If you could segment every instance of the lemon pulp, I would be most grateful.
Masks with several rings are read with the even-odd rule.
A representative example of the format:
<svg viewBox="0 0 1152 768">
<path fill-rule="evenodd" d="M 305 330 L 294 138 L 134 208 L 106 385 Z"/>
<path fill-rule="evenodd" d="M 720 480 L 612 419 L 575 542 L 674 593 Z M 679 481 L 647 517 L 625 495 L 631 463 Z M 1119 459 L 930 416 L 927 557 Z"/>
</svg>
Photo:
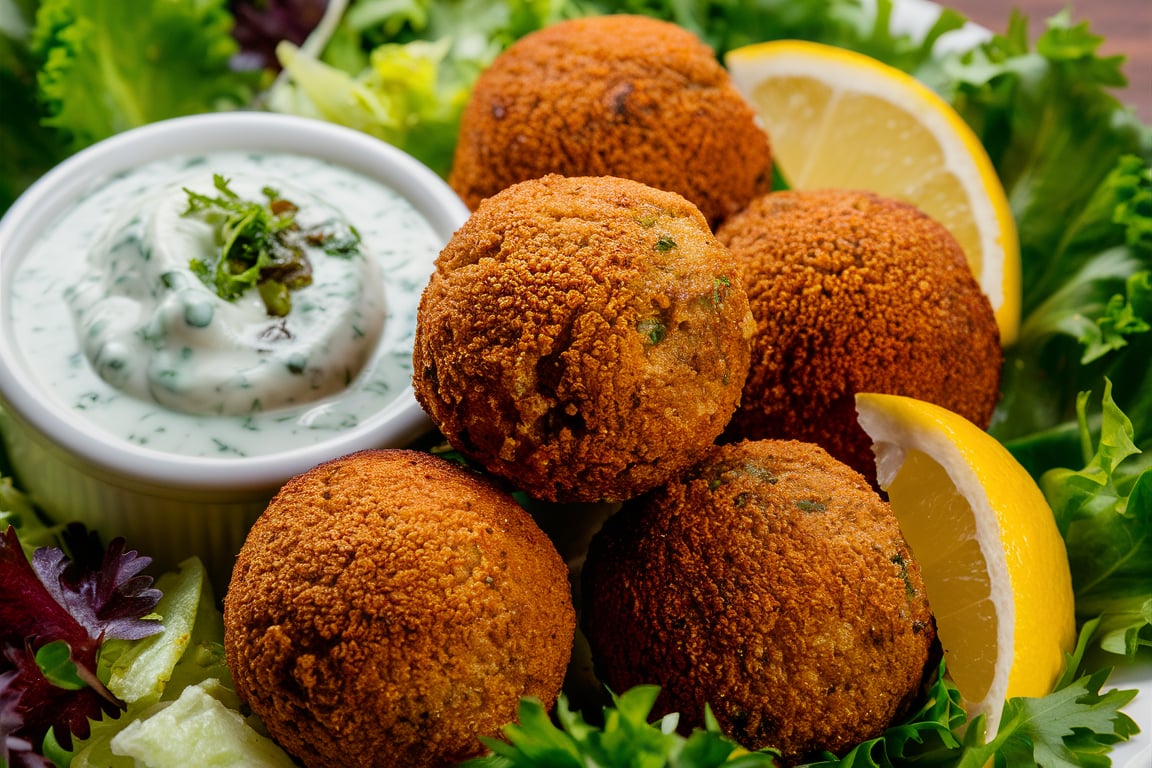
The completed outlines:
<svg viewBox="0 0 1152 768">
<path fill-rule="evenodd" d="M 972 716 L 987 715 L 987 733 L 995 732 L 1005 700 L 1016 696 L 1039 697 L 1049 693 L 1074 645 L 1076 634 L 1071 576 L 1064 544 L 1047 501 L 1030 475 L 999 442 L 971 422 L 940 406 L 903 396 L 868 393 L 855 396 L 860 424 L 873 440 L 879 484 L 888 491 L 890 503 L 908 543 L 921 568 L 949 672 Z"/>
</svg>

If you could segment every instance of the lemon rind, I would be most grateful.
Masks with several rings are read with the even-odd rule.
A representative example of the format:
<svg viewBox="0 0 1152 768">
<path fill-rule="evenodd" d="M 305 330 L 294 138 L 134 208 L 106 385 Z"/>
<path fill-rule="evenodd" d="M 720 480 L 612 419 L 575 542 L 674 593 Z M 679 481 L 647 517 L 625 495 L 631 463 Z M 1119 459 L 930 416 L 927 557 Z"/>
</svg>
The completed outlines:
<svg viewBox="0 0 1152 768">
<path fill-rule="evenodd" d="M 980 229 L 980 242 L 985 256 L 982 261 L 980 283 L 992 306 L 1000 332 L 1002 345 L 1008 347 L 1017 340 L 1020 320 L 1021 282 L 1018 236 L 1010 206 L 990 158 L 976 134 L 943 98 L 911 75 L 857 52 L 806 41 L 785 40 L 759 43 L 730 51 L 724 59 L 737 89 L 746 94 L 767 75 L 811 77 L 839 91 L 845 82 L 851 82 L 853 91 L 880 97 L 911 114 L 916 115 L 934 137 L 953 135 L 959 139 L 960 147 L 948 141 L 940 144 L 946 167 L 967 188 L 976 221 L 997 221 L 996 230 Z"/>
</svg>

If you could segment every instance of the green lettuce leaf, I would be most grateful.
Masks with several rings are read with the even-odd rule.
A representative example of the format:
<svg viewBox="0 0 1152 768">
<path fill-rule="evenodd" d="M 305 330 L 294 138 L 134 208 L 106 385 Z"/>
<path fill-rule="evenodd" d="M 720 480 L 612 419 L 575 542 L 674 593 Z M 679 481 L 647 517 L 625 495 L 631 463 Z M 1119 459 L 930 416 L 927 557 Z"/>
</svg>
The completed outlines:
<svg viewBox="0 0 1152 768">
<path fill-rule="evenodd" d="M 159 709 L 159 703 L 177 700 L 185 688 L 213 680 L 212 694 L 231 709 L 241 711 L 242 705 L 235 692 L 224 654 L 223 641 L 223 621 L 203 565 L 197 558 L 190 558 L 157 579 L 155 587 L 164 593 L 154 612 L 163 619 L 163 632 L 139 641 L 111 640 L 102 649 L 98 675 L 129 707 L 120 718 L 103 720 L 92 724 L 91 735 L 75 744 L 72 765 L 78 768 L 131 768 L 133 760 L 112 755 L 111 741 L 131 723 L 147 718 Z M 187 738 L 184 734 L 172 732 L 172 739 Z"/>
<path fill-rule="evenodd" d="M 949 65 L 948 72 L 955 78 L 952 103 L 982 139 L 1005 187 L 1018 223 L 1023 254 L 1024 315 L 1064 282 L 1071 262 L 1082 262 L 1090 255 L 1082 241 L 1079 248 L 1070 247 L 1097 221 L 1084 215 L 1092 195 L 1124 155 L 1135 155 L 1147 162 L 1152 153 L 1152 132 L 1106 90 L 1126 84 L 1120 68 L 1124 58 L 1116 56 L 1101 58 L 1095 54 L 1103 39 L 1090 33 L 1087 23 L 1072 25 L 1067 9 L 1048 20 L 1047 29 L 1030 48 L 1027 38 L 1027 19 L 1016 12 L 1005 35 L 1000 35 Z M 1111 210 L 1102 212 L 1105 219 L 1111 218 Z"/>
<path fill-rule="evenodd" d="M 447 42 L 415 41 L 404 45 L 387 43 L 372 51 L 368 69 L 354 76 L 308 55 L 292 44 L 283 41 L 276 50 L 282 69 L 292 77 L 294 88 L 279 89 L 268 104 L 273 110 L 315 117 L 354 128 L 404 149 L 444 176 L 449 172 L 460 116 L 470 90 L 458 82 L 440 77 L 441 67 L 450 50 Z"/>
<path fill-rule="evenodd" d="M 947 678 L 943 661 L 929 683 L 920 708 L 876 738 L 861 743 L 839 758 L 829 753 L 804 768 L 895 768 L 914 765 L 983 768 L 987 765 L 1039 765 L 1061 767 L 1101 765 L 1111 746 L 1139 732 L 1135 722 L 1120 710 L 1136 696 L 1137 690 L 1103 690 L 1111 670 L 1086 671 L 1085 658 L 1100 623 L 1094 620 L 1084 623 L 1074 652 L 1065 656 L 1065 671 L 1051 695 L 1035 698 L 1015 698 L 1007 701 L 997 733 L 985 742 L 985 716 L 969 720 L 955 685 Z M 522 699 L 518 722 L 503 728 L 504 740 L 483 738 L 493 754 L 463 763 L 464 768 L 601 768 L 643 766 L 681 768 L 775 766 L 776 753 L 768 748 L 755 753 L 739 747 L 721 734 L 713 716 L 706 717 L 706 727 L 687 736 L 676 732 L 677 714 L 652 719 L 651 711 L 659 691 L 655 686 L 639 686 L 612 697 L 599 722 L 592 723 L 570 710 L 562 695 L 552 718 L 535 698 Z"/>
<path fill-rule="evenodd" d="M 351 3 L 330 39 L 313 55 L 290 43 L 280 44 L 277 60 L 290 78 L 275 85 L 266 104 L 275 111 L 316 117 L 355 128 L 406 150 L 444 176 L 450 169 L 460 116 L 477 77 L 500 52 L 520 37 L 563 19 L 599 13 L 637 13 L 672 21 L 696 33 L 720 55 L 732 48 L 764 40 L 800 37 L 860 50 L 911 71 L 933 61 L 932 46 L 939 36 L 963 24 L 963 16 L 946 10 L 922 39 L 890 32 L 892 0 L 878 0 L 875 14 L 856 0 L 766 0 L 754 4 L 724 0 L 516 0 L 507 3 L 490 0 L 361 0 Z"/>
<path fill-rule="evenodd" d="M 956 687 L 946 677 L 943 661 L 927 694 L 924 705 L 904 722 L 890 727 L 881 737 L 862 743 L 839 759 L 829 754 L 825 761 L 811 764 L 811 768 L 894 768 L 900 766 L 948 766 L 954 768 L 983 768 L 987 766 L 1043 765 L 1047 768 L 1101 765 L 1112 745 L 1128 739 L 1140 730 L 1122 710 L 1134 697 L 1138 691 L 1113 689 L 1102 692 L 1111 671 L 1106 669 L 1089 672 L 1088 651 L 1099 632 L 1099 621 L 1091 620 L 1082 625 L 1075 650 L 1065 656 L 1065 671 L 1050 694 L 1041 698 L 1019 697 L 1006 701 L 997 732 L 987 739 L 985 715 L 969 720 Z"/>
<path fill-rule="evenodd" d="M 9 9 L 11 15 L 0 21 L 0 92 L 3 96 L 3 108 L 0 112 L 0 159 L 0 213 L 4 212 L 27 186 L 67 156 L 68 148 L 57 132 L 46 130 L 40 124 L 41 117 L 37 86 L 38 60 L 30 48 L 31 24 L 35 14 L 34 2 L 19 2 Z M 4 472 L 4 465 L 0 461 L 0 472 Z"/>
<path fill-rule="evenodd" d="M 1083 469 L 1056 468 L 1045 473 L 1039 480 L 1066 543 L 1073 579 L 1077 616 L 1082 619 L 1103 616 L 1102 648 L 1134 658 L 1140 646 L 1152 646 L 1152 468 L 1131 460 L 1142 452 L 1135 446 L 1133 425 L 1112 399 L 1111 382 L 1105 381 L 1098 441 L 1093 450 L 1093 439 L 1087 415 L 1088 393 L 1083 393 L 1078 400 L 1080 435 L 1086 456 Z"/>
<path fill-rule="evenodd" d="M 584 10 L 573 0 L 516 0 L 509 2 L 470 0 L 451 2 L 364 0 L 351 5 L 320 55 L 309 55 L 303 48 L 284 42 L 277 49 L 278 60 L 289 79 L 276 85 L 268 97 L 268 107 L 275 111 L 309 116 L 352 127 L 404 149 L 445 177 L 450 169 L 460 117 L 477 76 L 507 45 L 527 33 Z"/>
<path fill-rule="evenodd" d="M 1146 364 L 1152 355 L 1152 302 L 1148 302 L 1148 275 L 1152 270 L 1152 131 L 1108 91 L 1125 83 L 1121 57 L 1097 55 L 1101 37 L 1091 34 L 1086 23 L 1073 24 L 1066 10 L 1049 19 L 1046 31 L 1030 46 L 1025 17 L 1015 13 L 1005 34 L 944 63 L 951 80 L 946 94 L 983 142 L 1006 189 L 1019 228 L 1023 277 L 1022 322 L 1018 343 L 1007 351 L 1002 383 L 1002 398 L 990 428 L 1036 477 L 1053 467 L 1074 465 L 1081 458 L 1075 406 L 1079 391 L 1097 388 L 1105 375 L 1115 383 L 1114 397 L 1140 427 L 1136 442 L 1147 449 L 1152 435 L 1152 368 Z"/>
<path fill-rule="evenodd" d="M 59 130 L 75 150 L 125 130 L 163 119 L 248 105 L 260 73 L 234 71 L 229 64 L 238 47 L 231 35 L 232 19 L 225 0 L 149 0 L 145 2 L 110 2 L 98 0 L 44 0 L 38 11 L 31 46 L 41 65 L 38 79 L 45 124 Z"/>
</svg>

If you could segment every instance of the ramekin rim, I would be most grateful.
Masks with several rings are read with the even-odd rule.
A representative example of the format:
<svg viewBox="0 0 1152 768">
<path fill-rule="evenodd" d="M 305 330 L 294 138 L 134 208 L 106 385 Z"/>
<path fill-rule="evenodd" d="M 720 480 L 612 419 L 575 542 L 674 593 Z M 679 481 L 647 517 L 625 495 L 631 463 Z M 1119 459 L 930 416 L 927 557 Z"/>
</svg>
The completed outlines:
<svg viewBox="0 0 1152 768">
<path fill-rule="evenodd" d="M 466 219 L 469 211 L 453 190 L 431 169 L 398 148 L 362 132 L 317 119 L 266 112 L 246 111 L 185 116 L 153 123 L 112 136 L 69 157 L 32 184 L 0 219 L 0 300 L 17 257 L 3 258 L 17 234 L 28 240 L 60 214 L 37 213 L 51 203 L 76 201 L 103 179 L 166 155 L 208 151 L 240 150 L 293 152 L 325 159 L 376 178 L 400 193 L 424 216 L 443 243 Z M 185 456 L 136 446 L 85 422 L 63 407 L 35 396 L 36 384 L 9 347 L 7 329 L 0 327 L 0 406 L 12 409 L 18 417 L 75 460 L 102 472 L 139 484 L 188 489 L 230 488 L 247 489 L 274 486 L 327 459 L 366 448 L 383 447 L 397 440 L 408 440 L 427 427 L 426 417 L 409 385 L 373 417 L 354 428 L 314 444 L 264 455 L 230 458 Z M 193 142 L 175 153 L 162 148 L 182 138 Z M 32 235 L 19 228 L 31 220 Z"/>
</svg>

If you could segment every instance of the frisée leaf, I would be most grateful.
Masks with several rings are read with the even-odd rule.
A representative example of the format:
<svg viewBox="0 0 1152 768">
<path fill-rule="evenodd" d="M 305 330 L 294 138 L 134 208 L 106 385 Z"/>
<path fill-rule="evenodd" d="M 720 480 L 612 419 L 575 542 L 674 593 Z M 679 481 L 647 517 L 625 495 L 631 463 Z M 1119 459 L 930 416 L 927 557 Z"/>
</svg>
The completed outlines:
<svg viewBox="0 0 1152 768">
<path fill-rule="evenodd" d="M 1083 469 L 1056 468 L 1044 474 L 1040 482 L 1066 543 L 1072 573 L 1077 615 L 1082 619 L 1102 616 L 1106 631 L 1102 634 L 1101 645 L 1105 650 L 1134 657 L 1141 646 L 1152 646 L 1152 467 L 1129 469 L 1140 453 L 1133 440 L 1133 425 L 1112 399 L 1111 381 L 1105 381 L 1099 439 L 1094 449 L 1087 411 L 1089 392 L 1081 393 L 1078 403 L 1080 434 L 1086 452 Z"/>
<path fill-rule="evenodd" d="M 1046 470 L 1080 461 L 1080 441 L 1076 423 L 1077 394 L 1087 389 L 1098 389 L 1105 375 L 1114 382 L 1116 399 L 1138 425 L 1152 424 L 1152 370 L 1146 363 L 1152 353 L 1152 304 L 1143 288 L 1152 269 L 1152 131 L 1108 91 L 1124 84 L 1122 57 L 1098 55 L 1101 38 L 1091 33 L 1086 23 L 1073 24 L 1066 10 L 1048 19 L 1046 31 L 1030 45 L 1026 18 L 1015 13 L 1005 33 L 944 64 L 952 80 L 945 94 L 980 137 L 1008 194 L 1020 234 L 1022 281 L 1022 322 L 1017 345 L 1006 350 L 1001 399 L 989 428 L 1037 478 Z M 1144 448 L 1152 443 L 1152 432 L 1140 429 L 1136 443 Z"/>
</svg>

